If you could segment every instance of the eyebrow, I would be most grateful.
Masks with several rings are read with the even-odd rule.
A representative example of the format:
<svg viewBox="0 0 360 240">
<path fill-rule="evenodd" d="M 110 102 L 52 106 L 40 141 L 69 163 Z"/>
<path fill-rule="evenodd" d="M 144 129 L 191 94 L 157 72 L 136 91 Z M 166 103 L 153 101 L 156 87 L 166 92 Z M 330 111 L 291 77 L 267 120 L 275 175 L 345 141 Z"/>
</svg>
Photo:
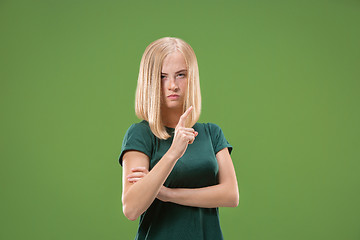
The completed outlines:
<svg viewBox="0 0 360 240">
<path fill-rule="evenodd" d="M 185 69 L 181 69 L 183 70 L 180 70 L 174 73 L 184 72 L 182 71 L 188 71 Z M 167 73 L 160 72 L 162 73 L 160 74 L 166 74 L 167 76 Z"/>
</svg>

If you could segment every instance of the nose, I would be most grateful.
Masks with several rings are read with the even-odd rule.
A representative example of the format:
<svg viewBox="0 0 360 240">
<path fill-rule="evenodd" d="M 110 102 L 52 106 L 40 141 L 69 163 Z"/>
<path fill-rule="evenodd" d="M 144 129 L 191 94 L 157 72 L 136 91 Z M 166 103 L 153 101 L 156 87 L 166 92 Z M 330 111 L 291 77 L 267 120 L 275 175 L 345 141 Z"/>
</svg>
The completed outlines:
<svg viewBox="0 0 360 240">
<path fill-rule="evenodd" d="M 178 90 L 178 86 L 175 78 L 174 77 L 170 77 L 169 82 L 169 90 L 175 91 Z"/>
</svg>

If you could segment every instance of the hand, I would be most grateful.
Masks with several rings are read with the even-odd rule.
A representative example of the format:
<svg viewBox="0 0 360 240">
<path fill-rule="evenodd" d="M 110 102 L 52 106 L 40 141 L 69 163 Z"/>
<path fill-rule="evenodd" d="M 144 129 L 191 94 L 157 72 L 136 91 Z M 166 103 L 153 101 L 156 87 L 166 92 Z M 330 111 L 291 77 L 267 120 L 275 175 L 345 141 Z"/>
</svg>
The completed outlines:
<svg viewBox="0 0 360 240">
<path fill-rule="evenodd" d="M 175 130 L 174 138 L 171 146 L 169 150 L 173 155 L 176 159 L 178 159 L 182 157 L 185 152 L 187 148 L 188 144 L 192 144 L 194 142 L 195 138 L 198 134 L 193 128 L 187 128 L 185 127 L 185 123 L 189 115 L 193 108 L 191 105 L 180 118 Z"/>
<path fill-rule="evenodd" d="M 131 169 L 132 173 L 127 176 L 127 178 L 130 183 L 134 183 L 140 180 L 144 177 L 149 173 L 148 169 L 147 169 L 144 167 L 136 167 Z"/>
</svg>

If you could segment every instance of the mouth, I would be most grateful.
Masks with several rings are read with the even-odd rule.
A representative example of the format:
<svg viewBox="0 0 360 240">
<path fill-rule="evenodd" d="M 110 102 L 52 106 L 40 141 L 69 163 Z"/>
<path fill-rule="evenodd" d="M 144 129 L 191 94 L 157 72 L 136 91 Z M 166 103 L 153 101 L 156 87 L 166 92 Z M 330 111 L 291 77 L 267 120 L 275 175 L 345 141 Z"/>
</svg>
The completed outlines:
<svg viewBox="0 0 360 240">
<path fill-rule="evenodd" d="M 167 98 L 172 99 L 178 99 L 180 96 L 176 94 L 172 94 L 172 95 L 167 96 Z"/>
</svg>

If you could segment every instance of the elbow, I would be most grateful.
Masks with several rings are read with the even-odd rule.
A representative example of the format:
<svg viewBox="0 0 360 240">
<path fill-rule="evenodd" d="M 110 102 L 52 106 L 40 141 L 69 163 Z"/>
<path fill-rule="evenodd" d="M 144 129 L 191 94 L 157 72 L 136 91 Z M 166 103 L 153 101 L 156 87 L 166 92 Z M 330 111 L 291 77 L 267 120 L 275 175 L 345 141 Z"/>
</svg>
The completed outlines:
<svg viewBox="0 0 360 240">
<path fill-rule="evenodd" d="M 232 192 L 232 207 L 237 207 L 239 204 L 239 189 L 237 183 L 237 181 L 233 191 Z"/>
<path fill-rule="evenodd" d="M 239 204 L 239 192 L 237 191 L 232 191 L 234 192 L 229 192 L 228 198 L 228 202 L 227 207 L 231 207 L 234 208 L 238 206 Z"/>
<path fill-rule="evenodd" d="M 239 194 L 237 193 L 236 195 L 235 193 L 231 200 L 231 206 L 229 206 L 234 208 L 238 206 L 239 204 Z"/>
<path fill-rule="evenodd" d="M 124 216 L 131 221 L 135 221 L 139 216 L 140 214 L 138 213 L 136 208 L 130 204 L 128 203 L 131 203 L 125 200 L 125 196 L 124 195 L 122 199 L 122 203 L 123 207 L 122 208 Z"/>
<path fill-rule="evenodd" d="M 131 221 L 135 221 L 138 217 L 140 215 L 136 214 L 136 212 L 131 210 L 131 208 L 127 207 L 124 203 L 123 205 L 123 212 L 125 217 Z"/>
<path fill-rule="evenodd" d="M 129 219 L 130 221 L 134 221 L 138 218 L 134 215 L 126 215 L 124 212 L 124 214 L 128 220 Z"/>
</svg>

